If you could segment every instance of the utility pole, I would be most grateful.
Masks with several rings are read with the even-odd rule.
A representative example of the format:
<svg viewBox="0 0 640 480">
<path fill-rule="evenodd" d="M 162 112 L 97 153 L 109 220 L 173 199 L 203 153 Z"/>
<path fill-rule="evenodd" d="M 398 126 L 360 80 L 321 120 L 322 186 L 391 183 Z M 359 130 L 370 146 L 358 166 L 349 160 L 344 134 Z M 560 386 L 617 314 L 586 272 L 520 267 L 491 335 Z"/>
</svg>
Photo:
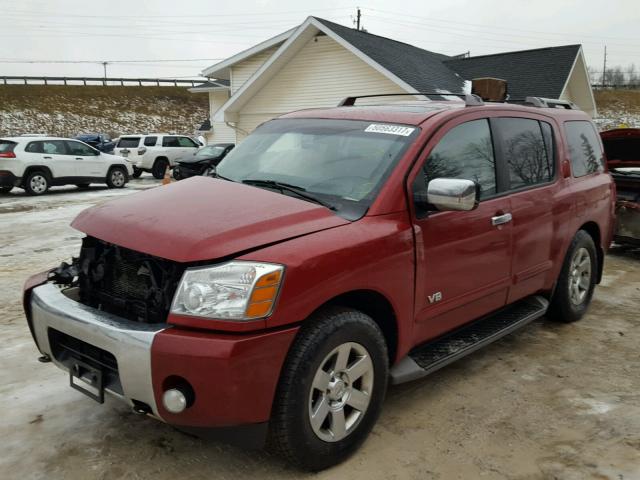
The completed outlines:
<svg viewBox="0 0 640 480">
<path fill-rule="evenodd" d="M 102 62 L 104 72 L 104 76 L 103 85 L 107 86 L 106 85 L 107 73 L 107 66 L 108 62 L 104 61 L 105 62 Z"/>
<path fill-rule="evenodd" d="M 607 48 L 605 44 L 604 49 L 604 61 L 602 79 L 602 84 L 603 88 L 605 87 L 606 83 L 606 70 L 607 52 Z"/>
<path fill-rule="evenodd" d="M 359 7 L 357 7 L 357 17 L 356 24 L 357 28 L 355 29 L 360 30 L 361 28 L 361 11 Z"/>
</svg>

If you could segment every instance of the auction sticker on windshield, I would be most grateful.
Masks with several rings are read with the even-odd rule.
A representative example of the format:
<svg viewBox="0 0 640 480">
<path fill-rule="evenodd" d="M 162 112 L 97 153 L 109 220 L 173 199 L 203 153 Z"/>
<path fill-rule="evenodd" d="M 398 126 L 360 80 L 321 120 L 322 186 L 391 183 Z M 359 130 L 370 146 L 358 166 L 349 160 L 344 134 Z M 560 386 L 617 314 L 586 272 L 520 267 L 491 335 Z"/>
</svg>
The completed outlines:
<svg viewBox="0 0 640 480">
<path fill-rule="evenodd" d="M 381 124 L 370 124 L 365 130 L 365 132 L 374 133 L 381 133 L 394 135 L 405 136 L 409 136 L 415 129 L 415 128 L 397 125 Z"/>
</svg>

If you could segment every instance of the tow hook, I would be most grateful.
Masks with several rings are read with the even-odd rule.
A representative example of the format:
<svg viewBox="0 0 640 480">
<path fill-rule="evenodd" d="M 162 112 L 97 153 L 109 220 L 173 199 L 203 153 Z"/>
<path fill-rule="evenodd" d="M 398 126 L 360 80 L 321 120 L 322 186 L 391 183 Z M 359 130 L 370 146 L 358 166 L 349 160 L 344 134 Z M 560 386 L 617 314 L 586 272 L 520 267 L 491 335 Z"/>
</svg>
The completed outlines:
<svg viewBox="0 0 640 480">
<path fill-rule="evenodd" d="M 51 358 L 46 354 L 45 354 L 41 356 L 36 359 L 41 363 L 47 363 L 51 362 Z"/>
<path fill-rule="evenodd" d="M 134 400 L 132 400 L 133 404 L 133 405 L 132 409 L 135 414 L 142 415 L 146 415 L 151 413 L 151 409 L 149 405 L 145 404 L 145 403 Z"/>
</svg>

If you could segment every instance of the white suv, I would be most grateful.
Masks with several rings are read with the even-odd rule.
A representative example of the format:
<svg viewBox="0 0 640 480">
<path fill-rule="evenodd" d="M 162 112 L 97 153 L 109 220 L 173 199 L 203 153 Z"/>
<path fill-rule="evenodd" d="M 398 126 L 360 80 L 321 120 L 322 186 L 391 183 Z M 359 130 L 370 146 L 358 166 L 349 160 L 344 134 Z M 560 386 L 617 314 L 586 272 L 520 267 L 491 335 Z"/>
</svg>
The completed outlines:
<svg viewBox="0 0 640 480">
<path fill-rule="evenodd" d="M 80 141 L 55 137 L 10 137 L 0 139 L 0 193 L 7 193 L 15 187 L 23 188 L 28 194 L 39 195 L 46 192 L 50 186 L 74 184 L 81 188 L 87 188 L 90 183 L 105 183 L 111 188 L 122 188 L 128 182 L 129 176 L 133 174 L 132 164 L 125 158 L 103 153 Z"/>
<path fill-rule="evenodd" d="M 117 155 L 121 155 L 129 159 L 134 165 L 133 177 L 138 178 L 143 171 L 150 172 L 157 179 L 163 178 L 167 167 L 173 167 L 177 160 L 191 156 L 196 153 L 201 146 L 188 136 L 163 134 L 139 134 L 135 135 L 124 135 L 120 137 L 114 151 Z"/>
</svg>

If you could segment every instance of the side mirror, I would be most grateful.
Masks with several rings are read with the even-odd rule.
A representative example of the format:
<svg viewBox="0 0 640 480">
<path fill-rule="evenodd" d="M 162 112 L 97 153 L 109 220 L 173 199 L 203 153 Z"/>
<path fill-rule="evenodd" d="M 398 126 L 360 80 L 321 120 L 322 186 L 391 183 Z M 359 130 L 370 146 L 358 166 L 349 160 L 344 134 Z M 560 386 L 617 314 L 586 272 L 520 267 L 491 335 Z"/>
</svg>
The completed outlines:
<svg viewBox="0 0 640 480">
<path fill-rule="evenodd" d="M 434 207 L 439 211 L 468 211 L 477 208 L 479 200 L 480 187 L 478 183 L 470 180 L 462 179 L 439 178 L 429 181 L 427 188 L 426 203 Z M 417 203 L 425 203 L 424 201 Z"/>
</svg>

